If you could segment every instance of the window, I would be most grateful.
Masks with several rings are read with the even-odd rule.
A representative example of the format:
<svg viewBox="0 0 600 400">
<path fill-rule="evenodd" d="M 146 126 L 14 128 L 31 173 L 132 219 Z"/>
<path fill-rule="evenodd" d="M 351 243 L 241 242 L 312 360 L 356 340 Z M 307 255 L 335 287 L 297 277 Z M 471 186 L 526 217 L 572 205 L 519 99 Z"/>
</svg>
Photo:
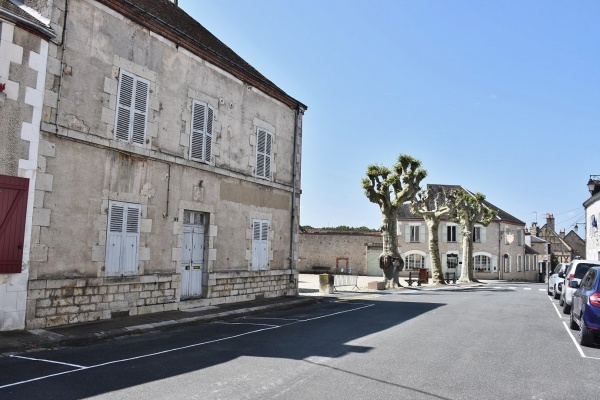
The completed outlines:
<svg viewBox="0 0 600 400">
<path fill-rule="evenodd" d="M 477 270 L 481 271 L 490 272 L 491 258 L 487 256 L 483 255 L 477 255 L 475 256 L 474 257 L 474 269 Z"/>
<path fill-rule="evenodd" d="M 522 257 L 521 255 L 517 255 L 517 272 L 521 272 L 522 270 Z"/>
<path fill-rule="evenodd" d="M 270 180 L 271 178 L 271 155 L 272 139 L 272 134 L 266 131 L 259 128 L 257 132 L 256 174 L 256 176 L 262 178 Z"/>
<path fill-rule="evenodd" d="M 415 269 L 424 268 L 425 263 L 425 259 L 422 255 L 418 254 L 409 254 L 408 256 L 407 254 L 405 261 L 406 266 L 405 264 L 406 269 L 410 270 Z"/>
<path fill-rule="evenodd" d="M 510 257 L 507 255 L 506 254 L 503 258 L 504 272 L 506 273 L 510 273 Z"/>
<path fill-rule="evenodd" d="M 117 97 L 117 106 L 115 124 L 115 135 L 116 139 L 140 145 L 145 145 L 145 140 L 149 86 L 149 82 L 146 80 L 123 70 L 120 71 L 119 83 Z"/>
<path fill-rule="evenodd" d="M 473 234 L 473 242 L 476 243 L 481 243 L 481 227 L 474 227 Z"/>
<path fill-rule="evenodd" d="M 411 225 L 410 228 L 410 242 L 417 243 L 415 242 L 420 242 L 420 226 L 418 225 Z"/>
<path fill-rule="evenodd" d="M 448 253 L 446 262 L 447 264 L 447 268 L 449 269 L 453 269 L 457 268 L 458 264 L 458 254 L 449 254 Z"/>
<path fill-rule="evenodd" d="M 252 257 L 252 270 L 264 270 L 268 269 L 269 263 L 269 244 L 268 240 L 269 236 L 269 220 L 254 220 L 253 223 Z"/>
<path fill-rule="evenodd" d="M 189 156 L 191 160 L 207 163 L 211 163 L 213 126 L 214 110 L 208 104 L 194 101 L 192 107 L 192 115 L 190 139 L 190 145 Z"/>
<path fill-rule="evenodd" d="M 529 271 L 530 269 L 530 255 L 526 255 L 525 258 L 525 271 Z"/>
<path fill-rule="evenodd" d="M 457 242 L 457 226 L 455 225 L 447 225 L 447 235 L 446 233 L 447 242 Z"/>
<path fill-rule="evenodd" d="M 140 226 L 140 205 L 138 204 L 110 201 L 109 208 L 106 250 L 106 275 L 111 276 L 133 275 L 137 273 L 139 248 Z"/>
</svg>

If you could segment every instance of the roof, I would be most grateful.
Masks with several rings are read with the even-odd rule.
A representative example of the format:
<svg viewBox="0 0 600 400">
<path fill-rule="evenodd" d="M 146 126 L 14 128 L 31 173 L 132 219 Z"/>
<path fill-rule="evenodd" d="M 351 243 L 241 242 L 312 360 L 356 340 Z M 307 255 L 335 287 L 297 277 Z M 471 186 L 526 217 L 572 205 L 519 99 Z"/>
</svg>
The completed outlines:
<svg viewBox="0 0 600 400">
<path fill-rule="evenodd" d="M 536 251 L 532 248 L 529 246 L 525 244 L 525 254 L 540 254 L 540 253 Z"/>
<path fill-rule="evenodd" d="M 525 225 L 525 223 L 517 218 L 486 200 L 484 200 L 484 204 L 491 209 L 497 211 L 497 215 L 493 221 L 512 223 L 521 225 Z M 428 184 L 426 189 L 431 189 L 435 193 L 436 193 L 442 190 L 449 191 L 453 189 L 462 189 L 473 195 L 475 193 L 463 188 L 459 185 Z M 405 203 L 400 208 L 398 214 L 398 218 L 404 220 L 411 219 L 422 220 L 422 217 L 414 215 L 410 211 L 410 203 Z"/>
<path fill-rule="evenodd" d="M 210 62 L 228 72 L 248 85 L 255 87 L 292 108 L 301 108 L 306 111 L 307 107 L 287 94 L 264 76 L 206 29 L 183 10 L 169 0 L 98 0 L 98 1 L 144 27 L 172 41 L 177 45 Z"/>
<path fill-rule="evenodd" d="M 49 24 L 50 21 L 31 8 L 26 6 L 21 2 L 17 0 L 0 0 L 0 17 L 17 24 L 26 27 L 47 38 L 54 38 L 56 35 Z"/>
<path fill-rule="evenodd" d="M 321 228 L 311 228 L 301 227 L 300 232 L 304 234 L 325 235 L 339 235 L 362 236 L 372 236 L 381 237 L 381 231 L 369 231 L 347 230 L 336 230 Z"/>
</svg>

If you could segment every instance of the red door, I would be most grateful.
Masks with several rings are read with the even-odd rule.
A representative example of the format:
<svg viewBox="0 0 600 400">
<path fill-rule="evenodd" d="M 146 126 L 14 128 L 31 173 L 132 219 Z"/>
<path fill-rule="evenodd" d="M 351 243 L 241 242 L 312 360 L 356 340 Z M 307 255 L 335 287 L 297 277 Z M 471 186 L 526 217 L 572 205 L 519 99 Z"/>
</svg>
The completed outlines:
<svg viewBox="0 0 600 400">
<path fill-rule="evenodd" d="M 27 204 L 27 197 L 29 182 L 28 178 L 22 178 L 0 175 L 0 273 L 20 273 L 22 264 Z"/>
</svg>

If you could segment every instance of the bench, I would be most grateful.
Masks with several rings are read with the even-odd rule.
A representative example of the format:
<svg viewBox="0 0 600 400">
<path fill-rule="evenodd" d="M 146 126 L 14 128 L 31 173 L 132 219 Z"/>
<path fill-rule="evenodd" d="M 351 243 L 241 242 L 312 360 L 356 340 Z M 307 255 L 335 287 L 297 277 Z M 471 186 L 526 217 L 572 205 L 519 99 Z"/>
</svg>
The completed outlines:
<svg viewBox="0 0 600 400">
<path fill-rule="evenodd" d="M 312 266 L 311 269 L 312 269 L 314 273 L 325 273 L 330 271 L 331 267 L 323 266 Z"/>
<path fill-rule="evenodd" d="M 409 277 L 406 281 L 410 287 L 415 281 L 417 284 L 417 286 L 421 286 L 422 284 L 422 282 L 418 273 L 416 278 L 413 279 L 412 275 L 412 271 L 410 272 L 409 273 Z"/>
<path fill-rule="evenodd" d="M 454 273 L 446 273 L 446 278 L 445 280 L 448 285 L 452 280 L 452 283 L 456 284 L 456 273 L 452 272 Z M 452 276 L 452 278 L 449 277 Z"/>
<path fill-rule="evenodd" d="M 355 288 L 358 290 L 360 290 L 357 285 L 358 275 L 334 275 L 334 282 L 333 287 L 334 291 L 335 291 L 337 287 L 348 286 Z"/>
</svg>

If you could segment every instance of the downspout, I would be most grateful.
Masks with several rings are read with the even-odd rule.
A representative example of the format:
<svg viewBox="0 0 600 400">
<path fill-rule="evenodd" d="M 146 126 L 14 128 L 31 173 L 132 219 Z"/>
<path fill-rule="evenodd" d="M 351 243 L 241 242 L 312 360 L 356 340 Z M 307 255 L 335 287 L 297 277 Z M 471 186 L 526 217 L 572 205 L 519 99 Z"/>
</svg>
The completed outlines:
<svg viewBox="0 0 600 400">
<path fill-rule="evenodd" d="M 162 214 L 163 218 L 167 218 L 169 215 L 169 200 L 170 186 L 171 164 L 169 163 L 167 163 L 168 167 L 167 185 L 167 189 L 166 208 L 165 213 Z"/>
<path fill-rule="evenodd" d="M 294 225 L 296 217 L 296 193 L 297 157 L 298 135 L 298 131 L 299 121 L 301 113 L 299 104 L 298 103 L 295 112 L 295 120 L 294 133 L 292 165 L 292 205 L 290 225 L 290 255 L 289 259 L 290 263 L 290 274 L 289 281 L 294 283 L 294 246 L 295 234 Z"/>
<path fill-rule="evenodd" d="M 498 225 L 499 229 L 498 252 L 498 280 L 502 279 L 503 277 L 503 272 L 502 272 L 504 267 L 501 248 L 502 234 L 501 224 L 500 221 Z"/>
<path fill-rule="evenodd" d="M 63 30 L 61 40 L 60 46 L 62 47 L 61 61 L 61 74 L 58 85 L 57 94 L 56 112 L 55 121 L 55 134 L 58 135 L 58 123 L 59 107 L 61 98 L 62 80 L 64 76 L 64 72 L 65 66 L 64 61 L 66 46 L 67 22 L 69 11 L 69 1 L 65 0 L 65 10 Z"/>
</svg>

